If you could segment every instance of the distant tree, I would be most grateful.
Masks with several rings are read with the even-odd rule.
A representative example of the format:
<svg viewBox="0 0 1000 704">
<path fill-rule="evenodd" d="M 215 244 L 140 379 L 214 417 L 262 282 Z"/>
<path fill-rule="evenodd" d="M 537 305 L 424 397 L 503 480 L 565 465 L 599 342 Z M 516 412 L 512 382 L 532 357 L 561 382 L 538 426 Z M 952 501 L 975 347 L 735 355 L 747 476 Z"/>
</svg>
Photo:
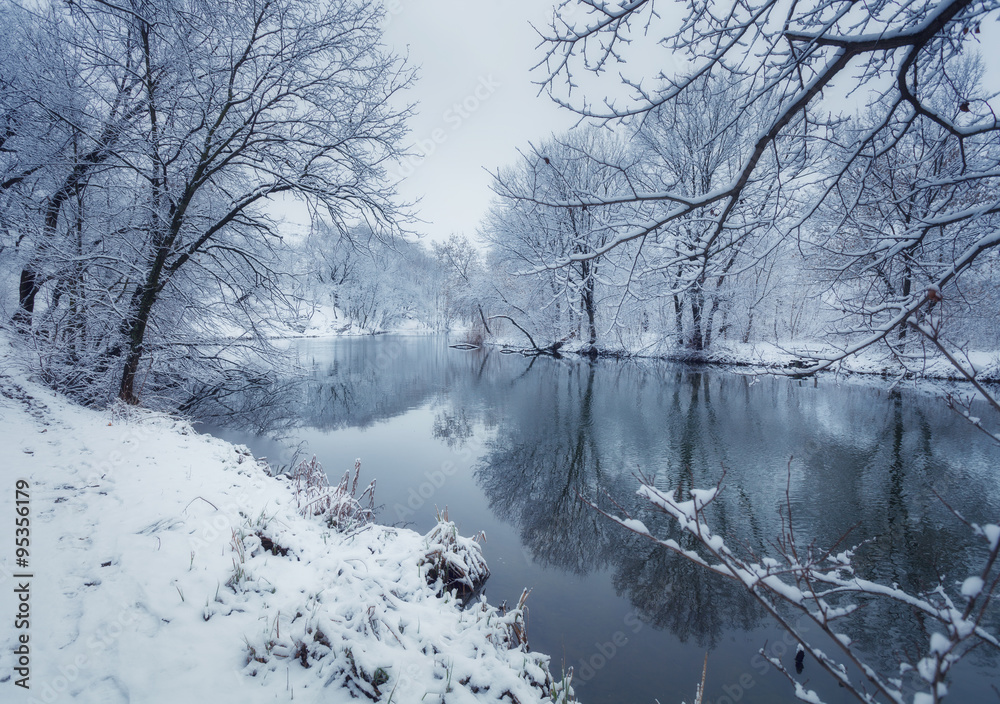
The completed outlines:
<svg viewBox="0 0 1000 704">
<path fill-rule="evenodd" d="M 443 243 L 432 243 L 431 250 L 435 259 L 440 280 L 439 301 L 444 329 L 449 330 L 455 322 L 463 322 L 488 327 L 482 305 L 482 285 L 486 274 L 480 251 L 464 236 L 453 234 Z"/>
<path fill-rule="evenodd" d="M 322 234 L 311 236 L 299 252 L 300 260 L 297 280 L 300 291 L 298 295 L 313 306 L 328 304 L 336 316 L 342 316 L 344 327 L 352 325 L 372 334 L 384 332 L 409 320 L 432 326 L 435 316 L 433 292 L 434 281 L 428 285 L 427 278 L 436 279 L 438 274 L 433 256 L 419 243 L 399 238 L 387 243 L 363 225 L 349 229 L 347 237 L 337 238 Z"/>
<path fill-rule="evenodd" d="M 745 133 L 753 115 L 740 107 L 736 88 L 714 79 L 692 86 L 690 91 L 651 110 L 639 127 L 634 140 L 643 185 L 649 192 L 668 191 L 690 198 L 697 198 L 729 183 L 737 172 L 750 147 Z M 713 206 L 707 206 L 670 222 L 643 239 L 645 255 L 639 264 L 636 285 L 648 295 L 668 296 L 672 302 L 677 343 L 699 352 L 710 347 L 716 328 L 716 315 L 725 303 L 727 283 L 749 267 L 758 264 L 752 236 L 758 234 L 773 234 L 765 228 L 732 228 L 725 249 L 716 253 L 699 245 L 711 236 L 718 210 Z"/>
<path fill-rule="evenodd" d="M 576 337 L 592 347 L 597 342 L 598 289 L 601 280 L 597 255 L 616 234 L 606 223 L 606 214 L 599 213 L 578 202 L 581 193 L 610 193 L 627 186 L 628 155 L 619 139 L 609 132 L 591 128 L 551 139 L 527 151 L 514 166 L 499 172 L 495 178 L 494 189 L 498 198 L 482 224 L 482 235 L 513 275 L 527 275 L 535 281 L 522 284 L 534 299 L 516 308 L 539 310 L 532 321 L 520 321 L 558 343 Z"/>
</svg>

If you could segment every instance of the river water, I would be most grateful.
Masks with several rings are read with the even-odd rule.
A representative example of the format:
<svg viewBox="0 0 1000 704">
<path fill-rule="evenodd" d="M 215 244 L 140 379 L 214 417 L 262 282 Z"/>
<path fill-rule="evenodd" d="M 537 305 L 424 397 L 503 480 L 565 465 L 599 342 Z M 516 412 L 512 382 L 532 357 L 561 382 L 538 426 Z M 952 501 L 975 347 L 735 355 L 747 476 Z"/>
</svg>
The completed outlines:
<svg viewBox="0 0 1000 704">
<path fill-rule="evenodd" d="M 577 695 L 583 703 L 691 703 L 707 651 L 708 673 L 704 704 L 793 702 L 790 684 L 756 654 L 761 647 L 793 669 L 794 650 L 741 589 L 618 527 L 578 499 L 581 495 L 626 508 L 659 535 L 672 535 L 670 525 L 635 497 L 639 473 L 670 491 L 725 485 L 709 519 L 731 544 L 771 553 L 789 506 L 799 545 L 862 544 L 854 563 L 861 574 L 916 591 L 932 588 L 940 577 L 951 590 L 976 568 L 985 554 L 965 526 L 944 508 L 935 491 L 977 523 L 1000 522 L 1000 450 L 953 413 L 935 393 L 826 378 L 800 381 L 648 361 L 557 359 L 451 349 L 442 337 L 386 336 L 292 342 L 289 353 L 296 370 L 276 393 L 243 398 L 241 412 L 225 419 L 222 407 L 201 407 L 202 429 L 248 447 L 277 466 L 316 454 L 334 482 L 361 457 L 363 482 L 376 477 L 381 522 L 427 532 L 445 506 L 465 536 L 485 531 L 484 552 L 492 572 L 485 591 L 490 602 L 512 601 L 530 587 L 528 633 L 532 648 L 551 655 L 554 675 L 572 665 Z M 899 651 L 926 647 L 930 633 L 905 609 L 869 603 L 843 628 L 884 672 Z M 951 692 L 954 702 L 998 701 L 998 658 L 982 649 L 957 668 Z M 807 658 L 803 675 L 827 702 L 847 701 L 832 680 Z"/>
</svg>

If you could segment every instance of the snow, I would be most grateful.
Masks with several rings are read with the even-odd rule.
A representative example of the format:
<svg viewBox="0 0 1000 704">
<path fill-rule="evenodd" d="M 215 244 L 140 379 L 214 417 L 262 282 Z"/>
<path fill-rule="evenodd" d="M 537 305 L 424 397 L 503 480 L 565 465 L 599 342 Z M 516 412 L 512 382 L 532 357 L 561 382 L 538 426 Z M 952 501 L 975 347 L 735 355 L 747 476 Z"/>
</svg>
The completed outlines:
<svg viewBox="0 0 1000 704">
<path fill-rule="evenodd" d="M 763 576 L 759 581 L 766 585 L 768 589 L 777 594 L 789 602 L 795 604 L 802 604 L 805 600 L 805 595 L 798 587 L 784 582 L 776 576 L 772 575 Z"/>
<path fill-rule="evenodd" d="M 930 644 L 930 653 L 944 654 L 948 652 L 952 645 L 949 639 L 943 634 L 939 633 L 935 633 L 931 635 Z"/>
<path fill-rule="evenodd" d="M 372 524 L 344 535 L 298 512 L 291 481 L 270 476 L 245 449 L 193 432 L 185 422 L 163 415 L 121 407 L 104 412 L 80 408 L 19 376 L 0 375 L 0 432 L 6 453 L 0 535 L 0 611 L 16 612 L 13 555 L 14 485 L 19 478 L 28 481 L 30 500 L 30 629 L 0 628 L 0 679 L 5 701 L 164 702 L 346 701 L 356 696 L 399 702 L 439 701 L 447 689 L 449 702 L 494 702 L 508 692 L 520 702 L 544 702 L 560 694 L 548 671 L 548 656 L 531 652 L 519 641 L 524 615 L 517 607 L 505 613 L 482 602 L 462 611 L 452 593 L 440 596 L 427 584 L 428 554 L 442 549 L 432 536 Z M 30 692 L 11 683 L 16 635 L 30 635 Z M 459 560 L 471 541 L 462 538 L 447 559 Z"/>
<path fill-rule="evenodd" d="M 807 690 L 799 683 L 795 681 L 795 695 L 798 700 L 814 704 L 823 704 L 817 693 L 812 690 Z"/>
<path fill-rule="evenodd" d="M 982 528 L 984 535 L 989 542 L 990 546 L 990 550 L 994 550 L 1000 542 L 1000 526 L 993 524 L 988 524 Z"/>
<path fill-rule="evenodd" d="M 649 531 L 642 521 L 635 519 L 621 519 L 620 521 L 621 525 L 628 529 L 640 534 L 649 535 Z"/>
<path fill-rule="evenodd" d="M 714 487 L 706 490 L 696 489 L 692 489 L 690 493 L 698 510 L 702 509 L 714 500 L 718 492 L 718 488 Z"/>
<path fill-rule="evenodd" d="M 975 576 L 971 576 L 964 581 L 961 588 L 961 594 L 967 598 L 975 598 L 981 593 L 984 586 L 984 582 L 982 578 Z"/>
<path fill-rule="evenodd" d="M 966 380 L 945 357 L 929 352 L 919 365 L 906 369 L 882 347 L 875 345 L 840 360 L 844 349 L 831 344 L 830 339 L 802 339 L 778 341 L 757 341 L 745 343 L 723 339 L 713 341 L 710 349 L 698 352 L 678 346 L 661 334 L 651 332 L 626 341 L 606 339 L 599 342 L 598 348 L 602 354 L 641 359 L 661 359 L 684 362 L 689 361 L 745 369 L 748 374 L 754 375 L 767 371 L 785 374 L 797 374 L 804 359 L 839 359 L 824 375 L 835 375 L 839 382 L 852 377 L 868 378 L 864 383 L 880 383 L 896 385 L 905 378 L 924 381 L 937 380 L 941 383 Z M 1000 381 L 1000 351 L 993 349 L 971 349 L 962 351 L 961 359 L 976 369 L 980 381 Z M 524 336 L 510 335 L 491 338 L 489 344 L 503 348 L 524 349 Z M 559 348 L 562 353 L 587 353 L 591 345 L 581 340 L 573 340 Z"/>
</svg>

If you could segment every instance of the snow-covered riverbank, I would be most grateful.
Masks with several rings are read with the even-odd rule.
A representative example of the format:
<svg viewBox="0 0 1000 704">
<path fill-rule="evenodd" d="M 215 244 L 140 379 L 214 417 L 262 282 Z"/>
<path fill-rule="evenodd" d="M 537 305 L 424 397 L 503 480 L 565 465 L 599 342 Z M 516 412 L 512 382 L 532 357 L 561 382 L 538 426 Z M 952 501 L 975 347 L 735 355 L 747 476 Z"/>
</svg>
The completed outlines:
<svg viewBox="0 0 1000 704">
<path fill-rule="evenodd" d="M 839 356 L 841 351 L 828 343 L 820 341 L 792 341 L 783 343 L 722 341 L 714 343 L 711 349 L 697 352 L 652 338 L 598 345 L 596 351 L 599 356 L 626 358 L 651 359 L 732 367 L 744 367 L 765 372 L 793 373 L 810 360 Z M 845 357 L 822 374 L 860 375 L 910 379 L 965 380 L 952 363 L 933 349 L 921 350 L 904 364 L 881 346 L 874 346 L 859 353 Z M 979 381 L 1000 382 L 1000 350 L 955 351 L 958 359 L 967 369 L 975 371 Z M 529 352 L 523 337 L 507 336 L 490 340 L 488 344 L 499 348 Z M 561 354 L 590 354 L 591 346 L 573 339 L 559 348 Z"/>
<path fill-rule="evenodd" d="M 428 539 L 411 531 L 372 525 L 345 535 L 299 513 L 290 481 L 270 476 L 246 450 L 193 432 L 185 421 L 134 409 L 99 412 L 81 408 L 14 373 L 0 376 L 0 414 L 4 452 L 0 531 L 0 612 L 6 614 L 0 633 L 0 689 L 3 701 L 168 702 L 348 701 L 354 697 L 387 702 L 539 702 L 565 699 L 548 673 L 549 658 L 516 645 L 520 614 L 480 604 L 463 611 L 449 595 L 440 598 L 426 582 Z M 15 563 L 15 516 L 18 506 L 28 506 L 27 520 L 25 563 Z"/>
</svg>

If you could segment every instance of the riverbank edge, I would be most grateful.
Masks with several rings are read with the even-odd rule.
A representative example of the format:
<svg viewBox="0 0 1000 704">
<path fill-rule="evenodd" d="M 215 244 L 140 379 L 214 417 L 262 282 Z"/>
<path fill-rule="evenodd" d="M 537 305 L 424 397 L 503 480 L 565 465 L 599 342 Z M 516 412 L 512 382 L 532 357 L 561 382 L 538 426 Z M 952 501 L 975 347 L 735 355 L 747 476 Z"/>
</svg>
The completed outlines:
<svg viewBox="0 0 1000 704">
<path fill-rule="evenodd" d="M 763 373 L 795 377 L 801 376 L 801 370 L 823 355 L 837 355 L 841 350 L 820 341 L 797 341 L 780 344 L 764 342 L 742 343 L 727 341 L 715 344 L 712 349 L 699 351 L 647 342 L 616 346 L 592 345 L 575 340 L 538 349 L 526 347 L 514 337 L 489 337 L 470 341 L 470 330 L 458 329 L 446 332 L 435 331 L 423 326 L 405 326 L 393 329 L 370 331 L 359 330 L 348 325 L 342 330 L 313 330 L 306 332 L 276 331 L 265 338 L 270 341 L 314 340 L 388 336 L 425 336 L 444 335 L 456 342 L 450 346 L 490 347 L 508 353 L 549 356 L 571 355 L 594 359 L 599 358 L 656 360 L 686 365 L 695 368 L 702 366 L 738 369 L 751 373 Z M 967 381 L 949 361 L 932 349 L 918 355 L 914 368 L 905 368 L 882 347 L 874 346 L 838 361 L 831 368 L 815 373 L 824 376 L 840 376 L 855 375 L 895 380 Z M 974 370 L 978 381 L 1000 385 L 1000 350 L 979 350 L 966 352 L 956 351 L 960 360 Z M 240 339 L 227 337 L 203 342 L 209 344 Z"/>
<path fill-rule="evenodd" d="M 581 343 L 570 343 L 553 350 L 545 347 L 540 351 L 522 347 L 511 340 L 499 339 L 483 342 L 483 346 L 490 346 L 503 352 L 529 355 L 564 356 L 572 355 L 586 358 L 631 359 L 672 362 L 688 366 L 739 369 L 746 373 L 771 374 L 795 378 L 800 377 L 810 355 L 834 355 L 838 350 L 816 343 L 797 343 L 786 345 L 776 345 L 772 343 L 725 343 L 712 350 L 700 351 L 676 349 L 650 351 L 641 347 L 636 348 L 593 346 Z M 839 361 L 830 368 L 814 374 L 821 376 L 859 376 L 893 380 L 966 381 L 965 377 L 943 356 L 928 351 L 928 357 L 919 359 L 919 369 L 907 369 L 882 349 L 870 349 Z M 974 369 L 977 380 L 986 383 L 1000 383 L 1000 351 L 974 351 L 961 355 L 960 359 Z"/>
<path fill-rule="evenodd" d="M 4 366 L 0 367 L 0 430 L 7 456 L 0 537 L 0 610 L 13 615 L 18 609 L 17 585 L 26 587 L 31 611 L 25 627 L 0 629 L 0 685 L 5 701 L 160 702 L 192 700 L 249 703 L 279 700 L 315 701 L 362 696 L 374 701 L 421 701 L 429 693 L 460 692 L 458 701 L 495 701 L 503 690 L 523 702 L 571 701 L 571 690 L 555 682 L 549 671 L 549 658 L 511 640 L 511 628 L 524 614 L 479 604 L 462 611 L 451 594 L 438 595 L 426 579 L 427 535 L 374 524 L 343 534 L 299 514 L 289 480 L 273 476 L 242 447 L 196 433 L 178 417 L 117 405 L 104 412 L 83 408 Z M 29 501 L 30 551 L 26 569 L 14 562 L 15 487 L 20 482 Z M 24 678 L 18 671 L 21 642 L 26 646 Z"/>
</svg>

